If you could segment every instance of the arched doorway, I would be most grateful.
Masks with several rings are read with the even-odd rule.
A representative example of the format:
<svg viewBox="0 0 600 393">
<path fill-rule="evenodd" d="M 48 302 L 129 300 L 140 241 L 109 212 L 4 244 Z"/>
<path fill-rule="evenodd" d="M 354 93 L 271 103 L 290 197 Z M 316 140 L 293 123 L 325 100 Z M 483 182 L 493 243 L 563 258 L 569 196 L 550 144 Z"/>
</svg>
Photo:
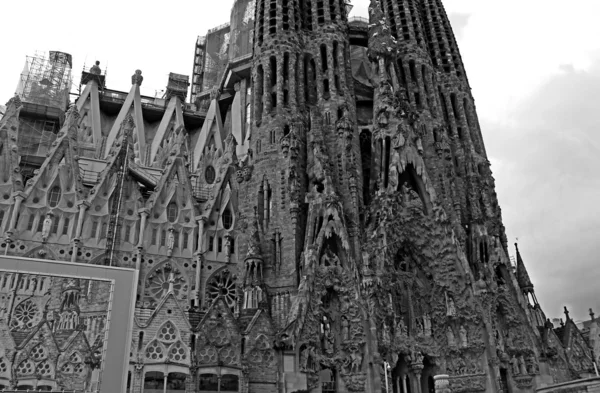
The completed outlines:
<svg viewBox="0 0 600 393">
<path fill-rule="evenodd" d="M 435 393 L 434 377 L 437 373 L 436 367 L 433 361 L 429 357 L 425 357 L 423 361 L 424 368 L 421 374 L 421 393 Z"/>
<path fill-rule="evenodd" d="M 401 354 L 395 366 L 392 370 L 392 381 L 393 393 L 412 393 L 412 374 L 409 369 L 408 364 L 406 361 L 404 354 Z"/>
</svg>

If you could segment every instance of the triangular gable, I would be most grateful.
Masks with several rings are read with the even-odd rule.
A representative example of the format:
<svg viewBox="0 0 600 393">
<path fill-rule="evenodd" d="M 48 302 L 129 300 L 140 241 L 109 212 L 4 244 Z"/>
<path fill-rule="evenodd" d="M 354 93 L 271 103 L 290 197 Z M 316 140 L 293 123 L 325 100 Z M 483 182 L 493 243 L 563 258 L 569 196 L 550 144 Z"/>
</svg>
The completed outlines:
<svg viewBox="0 0 600 393">
<path fill-rule="evenodd" d="M 87 200 L 91 204 L 102 193 L 98 192 L 104 188 L 110 188 L 113 186 L 109 183 L 113 180 L 113 174 L 120 170 L 121 156 L 123 149 L 129 149 L 130 153 L 132 150 L 132 143 L 131 132 L 134 127 L 134 121 L 131 116 L 130 116 L 121 123 L 121 131 L 122 141 L 114 143 L 108 155 L 108 163 L 102 172 L 98 175 L 99 181 L 92 189 Z M 132 161 L 133 159 L 132 155 L 130 154 L 127 161 Z"/>
<path fill-rule="evenodd" d="M 213 98 L 207 113 L 206 118 L 201 129 L 193 151 L 193 161 L 191 171 L 195 171 L 198 167 L 202 155 L 207 144 L 214 135 L 214 140 L 216 148 L 221 151 L 223 150 L 223 141 L 222 139 L 223 125 L 217 98 Z"/>
<path fill-rule="evenodd" d="M 160 148 L 166 138 L 177 129 L 184 127 L 184 121 L 181 106 L 181 102 L 177 96 L 172 96 L 158 128 L 152 142 L 148 164 L 152 165 L 155 161 Z"/>
<path fill-rule="evenodd" d="M 212 319 L 214 319 L 216 313 L 221 315 L 220 321 L 224 322 L 227 327 L 234 330 L 232 334 L 239 337 L 242 333 L 239 329 L 234 316 L 223 296 L 219 296 L 214 299 L 203 317 L 200 321 L 195 329 L 197 331 L 202 331 L 204 326 Z"/>
<path fill-rule="evenodd" d="M 93 139 L 89 142 L 96 144 L 100 149 L 102 140 L 101 121 L 101 116 L 99 102 L 98 85 L 94 80 L 89 81 L 81 95 L 77 100 L 76 105 L 77 109 L 81 115 L 81 119 L 78 123 L 78 127 L 81 127 L 81 123 L 87 115 L 89 119 L 89 126 L 91 127 Z M 97 149 L 97 156 L 99 152 Z"/>
<path fill-rule="evenodd" d="M 61 164 L 65 162 L 67 170 L 67 182 L 72 182 L 72 186 L 74 190 L 77 200 L 83 199 L 83 192 L 84 188 L 80 174 L 80 170 L 77 158 L 79 155 L 77 137 L 77 127 L 79 116 L 76 106 L 72 106 L 67 113 L 67 118 L 63 127 L 57 135 L 57 138 L 53 144 L 48 157 L 41 166 L 37 175 L 29 181 L 25 192 L 28 198 L 34 189 L 38 186 L 40 181 L 46 181 L 46 185 L 50 185 L 50 179 L 53 175 L 53 171 Z M 71 184 L 65 184 L 69 190 Z"/>
<path fill-rule="evenodd" d="M 219 196 L 224 194 L 224 186 L 229 185 L 229 180 L 234 170 L 237 159 L 235 152 L 237 143 L 231 133 L 225 140 L 225 150 L 219 159 L 218 163 L 215 167 L 217 174 L 216 179 L 211 191 L 213 197 L 208 199 L 201 214 L 208 219 L 216 207 L 221 207 L 220 201 Z"/>
<path fill-rule="evenodd" d="M 0 169 L 2 176 L 0 176 L 0 184 L 11 184 L 13 190 L 2 190 L 9 194 L 13 191 L 22 191 L 24 186 L 20 171 L 16 170 L 19 166 L 18 136 L 19 130 L 19 119 L 20 111 L 22 107 L 22 103 L 19 97 L 15 96 L 8 101 L 5 114 L 0 121 L 0 142 L 2 145 L 0 148 L 1 155 L 0 160 Z"/>
<path fill-rule="evenodd" d="M 168 189 L 170 185 L 174 183 L 173 180 L 178 179 L 179 184 L 182 184 L 185 190 L 189 191 L 179 197 L 188 197 L 189 206 L 193 207 L 192 192 L 192 184 L 187 169 L 185 155 L 186 151 L 185 146 L 185 141 L 186 137 L 185 133 L 182 129 L 171 151 L 170 156 L 167 162 L 167 166 L 156 186 L 155 190 L 146 203 L 146 208 L 150 209 L 154 208 L 158 200 L 165 192 L 169 193 L 168 198 L 172 196 L 175 191 L 174 189 Z"/>
<path fill-rule="evenodd" d="M 263 309 L 258 309 L 250 322 L 244 331 L 244 335 L 248 335 L 252 333 L 261 333 L 266 334 L 273 335 L 275 331 L 272 321 L 268 314 Z"/>
<path fill-rule="evenodd" d="M 162 324 L 167 317 L 174 320 L 184 320 L 188 329 L 192 328 L 185 312 L 172 291 L 171 291 L 164 295 L 158 303 L 156 307 L 148 319 L 143 324 L 136 316 L 135 321 L 136 325 L 141 328 L 145 328 L 151 325 L 156 317 L 160 315 L 164 318 L 159 319 L 159 323 Z M 175 310 L 170 314 L 164 311 L 166 309 Z"/>
<path fill-rule="evenodd" d="M 68 340 L 63 343 L 61 347 L 61 352 L 68 352 L 71 347 L 81 348 L 82 346 L 86 348 L 87 353 L 92 353 L 92 348 L 85 335 L 85 331 L 75 331 L 75 334 L 71 335 Z"/>
<path fill-rule="evenodd" d="M 133 104 L 133 113 L 132 117 L 134 122 L 135 136 L 133 139 L 137 140 L 138 146 L 139 159 L 142 163 L 146 162 L 146 140 L 143 117 L 140 90 L 141 81 L 134 76 L 134 82 L 130 91 L 118 115 L 116 120 L 111 129 L 107 138 L 103 156 L 108 156 L 119 133 L 122 124 L 130 114 Z"/>
</svg>

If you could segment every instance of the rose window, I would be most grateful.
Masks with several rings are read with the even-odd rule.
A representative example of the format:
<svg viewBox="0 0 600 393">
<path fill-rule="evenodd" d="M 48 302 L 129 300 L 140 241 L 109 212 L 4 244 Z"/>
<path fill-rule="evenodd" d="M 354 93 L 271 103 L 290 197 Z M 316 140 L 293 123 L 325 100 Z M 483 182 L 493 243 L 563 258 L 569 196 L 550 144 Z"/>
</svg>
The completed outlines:
<svg viewBox="0 0 600 393">
<path fill-rule="evenodd" d="M 81 363 L 82 361 L 82 359 L 80 355 L 76 352 L 72 353 L 69 359 L 70 362 L 73 363 Z"/>
<path fill-rule="evenodd" d="M 6 362 L 4 358 L 0 358 L 0 374 L 3 373 L 5 373 L 7 370 L 7 366 Z"/>
<path fill-rule="evenodd" d="M 215 348 L 213 347 L 207 346 L 209 347 L 204 347 L 198 352 L 199 358 L 200 361 L 205 364 L 216 364 L 217 362 L 217 352 Z"/>
<path fill-rule="evenodd" d="M 30 356 L 36 361 L 40 361 L 46 358 L 47 356 L 47 352 L 45 348 L 41 345 L 37 346 L 31 350 Z"/>
<path fill-rule="evenodd" d="M 85 369 L 83 363 L 79 363 L 74 366 L 74 373 L 79 374 L 77 375 L 82 375 L 85 373 Z"/>
<path fill-rule="evenodd" d="M 73 373 L 73 368 L 71 364 L 69 363 L 65 363 L 61 368 L 61 373 L 65 374 L 69 374 Z"/>
<path fill-rule="evenodd" d="M 149 344 L 146 350 L 146 358 L 154 360 L 162 360 L 164 357 L 164 351 L 162 347 L 158 341 L 155 340 Z"/>
<path fill-rule="evenodd" d="M 40 318 L 38 308 L 30 299 L 26 301 L 21 303 L 15 308 L 14 315 L 15 319 L 13 321 L 14 327 L 19 327 L 27 329 L 33 328 Z"/>
<path fill-rule="evenodd" d="M 172 345 L 169 351 L 169 360 L 171 360 L 177 362 L 181 361 L 186 360 L 186 350 L 182 343 L 178 341 L 178 342 Z"/>
<path fill-rule="evenodd" d="M 171 264 L 167 263 L 162 267 L 157 269 L 148 276 L 146 286 L 148 294 L 157 300 L 160 300 L 168 291 L 172 284 L 172 286 L 174 295 L 180 300 L 187 291 L 187 285 L 184 279 L 180 276 L 180 272 L 177 268 L 172 268 Z"/>
<path fill-rule="evenodd" d="M 17 375 L 24 376 L 28 375 L 32 375 L 34 373 L 35 367 L 34 363 L 30 360 L 28 359 L 22 362 L 21 362 L 17 368 Z"/>
<path fill-rule="evenodd" d="M 212 301 L 219 296 L 223 297 L 227 304 L 233 311 L 235 307 L 237 296 L 235 285 L 235 277 L 227 270 L 223 270 L 212 278 L 207 287 L 208 295 Z"/>
<path fill-rule="evenodd" d="M 170 342 L 174 341 L 177 337 L 177 331 L 175 327 L 171 322 L 166 322 L 160 330 L 158 336 L 161 341 L 165 341 Z"/>
<path fill-rule="evenodd" d="M 46 361 L 43 362 L 38 364 L 36 370 L 36 374 L 38 374 L 44 377 L 50 377 L 52 373 L 52 369 L 50 364 Z"/>
</svg>

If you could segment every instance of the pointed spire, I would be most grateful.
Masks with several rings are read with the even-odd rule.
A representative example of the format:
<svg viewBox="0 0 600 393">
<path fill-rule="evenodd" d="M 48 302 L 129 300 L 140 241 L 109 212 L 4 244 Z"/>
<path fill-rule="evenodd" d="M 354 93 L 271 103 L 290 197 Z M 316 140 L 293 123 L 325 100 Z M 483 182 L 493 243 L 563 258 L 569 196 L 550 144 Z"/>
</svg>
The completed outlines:
<svg viewBox="0 0 600 393">
<path fill-rule="evenodd" d="M 519 285 L 521 289 L 525 292 L 533 291 L 534 286 L 531 281 L 523 261 L 518 248 L 518 244 L 516 242 L 515 244 L 517 259 L 517 266 L 516 270 L 517 280 Z"/>
<path fill-rule="evenodd" d="M 569 319 L 570 321 L 570 315 L 568 314 L 570 314 L 566 306 L 564 306 L 564 313 L 566 317 L 567 322 Z"/>
</svg>

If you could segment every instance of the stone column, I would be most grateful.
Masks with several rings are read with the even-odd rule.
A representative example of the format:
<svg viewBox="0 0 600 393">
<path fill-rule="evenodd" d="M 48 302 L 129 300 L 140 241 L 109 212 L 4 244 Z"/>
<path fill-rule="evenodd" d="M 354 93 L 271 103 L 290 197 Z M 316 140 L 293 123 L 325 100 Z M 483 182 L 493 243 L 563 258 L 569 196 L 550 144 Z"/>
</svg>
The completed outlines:
<svg viewBox="0 0 600 393">
<path fill-rule="evenodd" d="M 167 391 L 167 386 L 168 374 L 169 373 L 165 372 L 164 377 L 163 389 L 163 393 L 166 393 Z"/>
<path fill-rule="evenodd" d="M 86 201 L 81 201 L 78 203 L 79 211 L 76 230 L 72 248 L 71 262 L 76 262 L 81 237 L 82 233 L 83 224 L 86 210 L 90 207 L 90 203 Z"/>
<path fill-rule="evenodd" d="M 443 375 L 438 375 L 434 376 L 435 390 L 436 393 L 451 393 L 451 391 L 449 385 L 449 375 L 441 374 Z"/>
<path fill-rule="evenodd" d="M 14 202 L 15 201 L 10 221 L 9 230 L 7 231 L 9 238 L 13 234 L 17 224 L 17 219 L 19 214 L 20 208 L 22 202 L 26 196 L 24 192 L 18 192 L 13 193 Z M 8 246 L 5 248 L 8 249 Z"/>
<path fill-rule="evenodd" d="M 195 279 L 196 301 L 200 307 L 200 297 L 201 289 L 200 291 L 201 279 L 201 268 L 203 256 L 203 247 L 205 231 L 205 224 L 207 220 L 205 216 L 197 216 L 195 218 L 198 223 L 198 242 L 196 254 L 196 272 Z"/>
</svg>

